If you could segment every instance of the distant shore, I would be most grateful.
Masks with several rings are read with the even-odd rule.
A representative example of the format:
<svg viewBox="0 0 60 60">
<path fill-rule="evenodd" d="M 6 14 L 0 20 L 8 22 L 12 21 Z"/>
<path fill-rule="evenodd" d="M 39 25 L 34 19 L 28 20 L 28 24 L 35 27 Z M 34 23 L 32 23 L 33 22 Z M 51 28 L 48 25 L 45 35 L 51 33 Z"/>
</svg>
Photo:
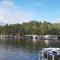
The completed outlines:
<svg viewBox="0 0 60 60">
<path fill-rule="evenodd" d="M 1 39 L 6 38 L 20 38 L 33 39 L 44 39 L 47 40 L 45 39 L 49 40 L 48 39 L 52 40 L 53 39 L 60 39 L 60 35 L 21 35 L 23 36 L 17 35 L 0 35 L 0 38 L 3 38 Z"/>
</svg>

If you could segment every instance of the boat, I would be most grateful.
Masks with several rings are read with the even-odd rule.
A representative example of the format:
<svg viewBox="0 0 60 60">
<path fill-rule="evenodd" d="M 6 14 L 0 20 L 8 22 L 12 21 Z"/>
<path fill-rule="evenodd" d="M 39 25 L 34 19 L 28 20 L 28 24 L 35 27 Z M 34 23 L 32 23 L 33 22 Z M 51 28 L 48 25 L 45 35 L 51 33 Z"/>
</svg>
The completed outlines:
<svg viewBox="0 0 60 60">
<path fill-rule="evenodd" d="M 60 60 L 60 48 L 43 48 L 39 56 L 40 56 L 39 59 L 40 60 Z"/>
</svg>

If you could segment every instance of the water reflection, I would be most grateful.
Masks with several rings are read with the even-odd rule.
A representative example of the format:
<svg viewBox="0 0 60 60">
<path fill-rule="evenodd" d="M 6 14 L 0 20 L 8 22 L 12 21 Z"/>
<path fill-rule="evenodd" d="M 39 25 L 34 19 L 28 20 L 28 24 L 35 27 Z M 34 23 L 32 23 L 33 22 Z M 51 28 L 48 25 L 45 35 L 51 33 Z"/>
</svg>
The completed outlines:
<svg viewBox="0 0 60 60">
<path fill-rule="evenodd" d="M 39 54 L 38 54 L 41 49 L 47 47 L 56 47 L 60 48 L 60 40 L 41 40 L 35 39 L 37 40 L 29 39 L 0 39 L 0 60 L 38 60 L 39 55 L 38 57 Z"/>
<path fill-rule="evenodd" d="M 35 40 L 37 41 L 30 39 L 8 39 L 4 40 L 0 40 L 0 45 L 4 46 L 3 45 L 6 47 L 7 45 L 8 49 L 10 47 L 22 48 L 28 50 L 29 52 L 33 52 L 37 51 L 41 48 L 50 47 L 59 47 L 60 49 L 60 41 L 58 40 Z"/>
</svg>

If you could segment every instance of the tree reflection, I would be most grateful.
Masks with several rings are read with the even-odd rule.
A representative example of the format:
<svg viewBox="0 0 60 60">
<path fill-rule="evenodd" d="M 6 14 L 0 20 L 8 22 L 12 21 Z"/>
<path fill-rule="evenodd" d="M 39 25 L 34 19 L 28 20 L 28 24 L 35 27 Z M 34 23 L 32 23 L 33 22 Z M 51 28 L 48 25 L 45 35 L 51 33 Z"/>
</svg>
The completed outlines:
<svg viewBox="0 0 60 60">
<path fill-rule="evenodd" d="M 60 41 L 58 40 L 47 40 L 49 41 L 48 46 L 45 41 L 46 40 L 36 40 L 36 42 L 33 41 L 33 39 L 9 39 L 1 40 L 0 38 L 0 44 L 1 46 L 5 46 L 7 48 L 11 48 L 9 47 L 14 48 L 22 48 L 23 50 L 27 50 L 29 52 L 38 52 L 41 48 L 50 47 L 60 47 Z"/>
</svg>

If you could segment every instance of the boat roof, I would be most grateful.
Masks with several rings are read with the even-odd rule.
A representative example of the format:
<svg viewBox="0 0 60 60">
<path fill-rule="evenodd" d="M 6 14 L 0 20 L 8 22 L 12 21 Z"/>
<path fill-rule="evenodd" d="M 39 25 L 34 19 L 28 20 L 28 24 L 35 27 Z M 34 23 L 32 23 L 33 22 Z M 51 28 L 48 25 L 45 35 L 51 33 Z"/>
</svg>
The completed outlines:
<svg viewBox="0 0 60 60">
<path fill-rule="evenodd" d="M 60 48 L 43 48 L 43 50 L 42 51 L 47 53 L 48 54 L 52 54 L 60 55 Z M 57 53 L 58 54 L 56 54 L 56 53 Z"/>
<path fill-rule="evenodd" d="M 48 50 L 57 51 L 55 50 L 60 50 L 60 48 L 44 48 L 42 49 L 47 51 Z"/>
</svg>

